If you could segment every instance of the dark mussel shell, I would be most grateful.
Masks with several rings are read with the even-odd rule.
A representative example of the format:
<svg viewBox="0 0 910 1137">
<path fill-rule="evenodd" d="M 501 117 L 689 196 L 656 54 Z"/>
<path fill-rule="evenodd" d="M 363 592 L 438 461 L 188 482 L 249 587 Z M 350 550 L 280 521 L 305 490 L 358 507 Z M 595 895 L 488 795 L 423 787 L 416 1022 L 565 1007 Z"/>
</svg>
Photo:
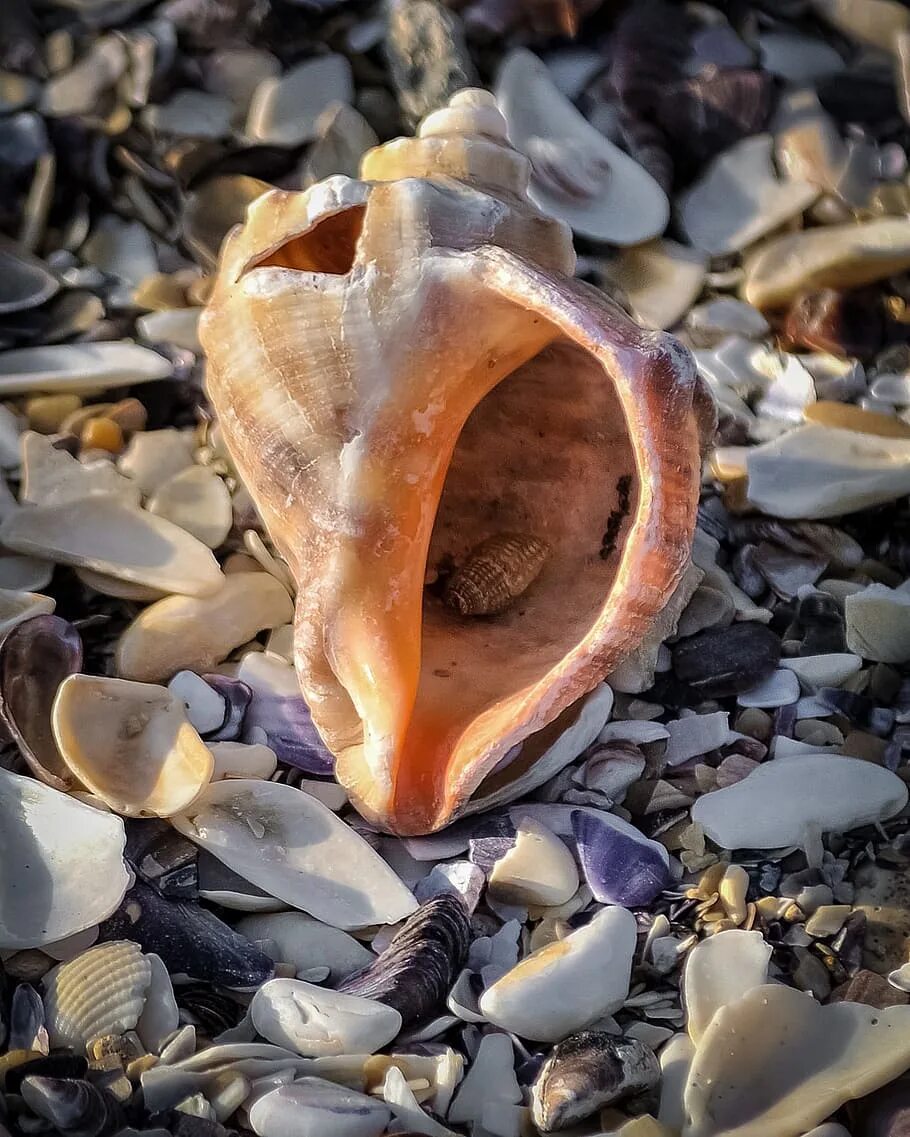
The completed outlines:
<svg viewBox="0 0 910 1137">
<path fill-rule="evenodd" d="M 193 900 L 198 898 L 198 847 L 180 834 L 162 819 L 132 819 L 125 819 L 127 839 L 124 855 L 129 864 L 141 879 L 167 898 L 177 900 Z"/>
<path fill-rule="evenodd" d="M 124 1119 L 120 1106 L 115 1099 L 86 1080 L 30 1075 L 23 1079 L 20 1089 L 21 1096 L 32 1111 L 52 1123 L 57 1130 L 71 1137 L 104 1137 L 120 1128 Z"/>
<path fill-rule="evenodd" d="M 51 711 L 58 688 L 65 679 L 81 670 L 83 656 L 81 639 L 75 628 L 65 620 L 54 615 L 43 614 L 24 621 L 13 628 L 0 644 L 0 718 L 18 744 L 25 760 L 37 778 L 56 789 L 69 790 L 77 781 L 61 756 L 52 732 Z"/>
<path fill-rule="evenodd" d="M 398 1010 L 405 1025 L 428 1018 L 443 1004 L 456 977 L 466 962 L 471 936 L 467 909 L 460 897 L 447 892 L 428 901 L 411 916 L 374 963 L 345 979 L 338 989 L 347 993 L 377 1000 Z"/>
</svg>

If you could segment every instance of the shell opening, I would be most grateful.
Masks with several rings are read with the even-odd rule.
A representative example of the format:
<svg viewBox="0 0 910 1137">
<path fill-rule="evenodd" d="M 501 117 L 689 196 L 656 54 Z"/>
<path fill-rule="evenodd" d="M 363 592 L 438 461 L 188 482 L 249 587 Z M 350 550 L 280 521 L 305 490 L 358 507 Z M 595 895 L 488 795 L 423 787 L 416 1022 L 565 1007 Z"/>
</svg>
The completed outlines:
<svg viewBox="0 0 910 1137">
<path fill-rule="evenodd" d="M 316 272 L 332 275 L 344 275 L 350 271 L 353 265 L 366 211 L 366 205 L 357 205 L 328 215 L 302 233 L 284 242 L 247 266 L 245 272 L 256 268 L 273 267 Z"/>
<path fill-rule="evenodd" d="M 457 784 L 466 757 L 484 753 L 508 738 L 522 704 L 541 683 L 550 687 L 556 702 L 572 676 L 559 677 L 567 655 L 588 638 L 616 581 L 628 532 L 634 523 L 639 496 L 639 477 L 628 427 L 616 390 L 599 361 L 568 339 L 554 337 L 554 342 L 502 379 L 476 405 L 461 430 L 447 470 L 427 552 L 425 579 L 443 578 L 451 566 L 461 564 L 479 544 L 502 533 L 524 533 L 546 543 L 548 554 L 539 574 L 503 612 L 478 618 L 464 617 L 444 602 L 441 588 L 431 586 L 423 589 L 420 673 L 416 698 L 401 750 L 394 795 L 405 813 L 409 803 L 442 803 L 443 786 Z M 540 727 L 550 718 L 542 708 Z"/>
</svg>

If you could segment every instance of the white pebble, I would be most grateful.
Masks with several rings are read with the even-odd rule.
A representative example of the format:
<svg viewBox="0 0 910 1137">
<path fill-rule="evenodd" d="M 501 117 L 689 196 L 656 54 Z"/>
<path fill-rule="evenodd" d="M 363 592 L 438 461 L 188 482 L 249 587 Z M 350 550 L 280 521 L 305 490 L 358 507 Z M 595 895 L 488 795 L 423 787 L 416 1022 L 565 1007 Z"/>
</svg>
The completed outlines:
<svg viewBox="0 0 910 1137">
<path fill-rule="evenodd" d="M 812 691 L 822 686 L 839 686 L 862 667 L 862 659 L 857 655 L 850 653 L 830 653 L 824 654 L 780 659 L 780 666 L 794 672 L 801 682 Z"/>
</svg>

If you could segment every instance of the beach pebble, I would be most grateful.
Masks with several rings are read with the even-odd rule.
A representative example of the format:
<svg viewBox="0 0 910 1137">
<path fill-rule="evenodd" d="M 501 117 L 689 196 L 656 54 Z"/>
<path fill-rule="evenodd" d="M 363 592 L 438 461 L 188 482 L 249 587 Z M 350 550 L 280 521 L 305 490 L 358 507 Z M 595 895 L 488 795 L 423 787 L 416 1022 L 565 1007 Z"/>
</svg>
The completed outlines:
<svg viewBox="0 0 910 1137">
<path fill-rule="evenodd" d="M 691 715 L 671 721 L 665 724 L 669 735 L 664 756 L 666 763 L 670 766 L 675 766 L 719 747 L 729 740 L 728 712 L 719 711 L 704 715 Z"/>
<path fill-rule="evenodd" d="M 780 666 L 793 672 L 801 682 L 811 691 L 823 686 L 840 686 L 852 675 L 859 671 L 862 665 L 861 656 L 843 652 L 832 652 L 826 654 L 810 655 L 792 658 L 781 658 Z"/>
<path fill-rule="evenodd" d="M 293 614 L 293 604 L 285 589 L 267 573 L 234 573 L 223 578 L 223 584 L 217 592 L 205 597 L 168 597 L 149 606 L 125 629 L 117 645 L 116 665 L 119 676 L 150 682 L 165 681 L 182 669 L 200 673 L 211 670 L 236 647 L 252 639 L 259 631 L 286 623 Z"/>
<path fill-rule="evenodd" d="M 881 584 L 875 583 L 845 599 L 845 612 L 847 644 L 851 651 L 864 658 L 879 662 L 900 664 L 910 661 L 910 588 L 906 585 L 893 590 Z"/>
<path fill-rule="evenodd" d="M 295 979 L 275 979 L 258 988 L 248 1011 L 257 1031 L 271 1042 L 306 1057 L 320 1057 L 343 1054 L 371 1054 L 391 1041 L 400 1032 L 402 1020 L 398 1011 L 374 1000 L 329 990 Z"/>
<path fill-rule="evenodd" d="M 766 335 L 770 329 L 768 322 L 762 313 L 753 306 L 733 297 L 721 296 L 705 302 L 691 309 L 685 319 L 684 327 L 695 347 L 709 347 L 730 336 L 739 336 L 748 339 L 758 339 Z"/>
<path fill-rule="evenodd" d="M 772 708 L 797 702 L 800 693 L 799 680 L 792 670 L 780 668 L 754 687 L 737 695 L 737 703 L 744 707 Z"/>
<path fill-rule="evenodd" d="M 765 762 L 746 778 L 729 787 L 703 795 L 692 807 L 692 820 L 701 825 L 708 837 L 722 848 L 777 848 L 792 844 L 806 846 L 817 842 L 821 832 L 846 832 L 858 826 L 884 820 L 900 811 L 907 802 L 907 789 L 902 780 L 888 770 L 857 759 L 816 753 Z"/>
<path fill-rule="evenodd" d="M 578 854 L 585 880 L 597 901 L 603 903 L 634 907 L 650 905 L 670 881 L 669 856 L 664 845 L 650 839 L 621 818 L 595 809 L 580 809 L 571 813 Z"/>
<path fill-rule="evenodd" d="M 568 900 L 578 888 L 578 874 L 573 857 L 561 840 L 542 825 L 529 817 L 519 823 L 511 848 L 496 861 L 489 875 L 488 894 L 501 903 L 522 905 L 557 906 Z"/>
<path fill-rule="evenodd" d="M 527 956 L 484 992 L 480 1000 L 480 1011 L 490 1022 L 521 1037 L 537 1041 L 556 1041 L 619 1009 L 628 994 L 632 960 L 636 944 L 635 918 L 623 907 L 610 907 L 598 911 L 587 925 Z"/>
<path fill-rule="evenodd" d="M 780 640 L 771 630 L 755 621 L 745 621 L 720 629 L 712 629 L 678 642 L 672 648 L 672 664 L 675 675 L 705 698 L 713 698 L 735 694 L 753 687 L 776 669 L 781 651 Z"/>
</svg>

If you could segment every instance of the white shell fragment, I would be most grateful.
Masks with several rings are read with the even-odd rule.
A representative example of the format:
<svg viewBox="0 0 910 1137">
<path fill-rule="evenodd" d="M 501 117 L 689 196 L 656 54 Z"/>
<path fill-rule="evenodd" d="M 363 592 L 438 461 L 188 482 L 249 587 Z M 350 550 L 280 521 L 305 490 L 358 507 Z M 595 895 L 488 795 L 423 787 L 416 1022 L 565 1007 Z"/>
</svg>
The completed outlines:
<svg viewBox="0 0 910 1137">
<path fill-rule="evenodd" d="M 668 722 L 665 726 L 669 736 L 664 757 L 668 765 L 675 766 L 723 745 L 729 738 L 730 733 L 727 712 L 718 711 L 703 715 L 691 715 Z"/>
<path fill-rule="evenodd" d="M 229 780 L 211 784 L 188 813 L 171 818 L 176 829 L 208 851 L 241 876 L 287 904 L 303 910 L 333 926 L 347 929 L 398 921 L 417 908 L 413 896 L 376 852 L 354 831 L 315 798 L 285 784 L 250 780 Z"/>
<path fill-rule="evenodd" d="M 820 1006 L 811 995 L 782 985 L 758 986 L 717 1012 L 701 1039 L 690 1070 L 684 1098 L 688 1121 L 682 1132 L 685 1137 L 800 1137 L 833 1113 L 846 1101 L 864 1096 L 898 1076 L 910 1066 L 910 1007 L 898 1006 L 882 1010 L 860 1003 L 846 1001 Z"/>
<path fill-rule="evenodd" d="M 246 124 L 246 133 L 255 142 L 294 147 L 316 139 L 318 132 L 317 121 L 324 110 L 334 102 L 349 104 L 354 102 L 353 82 L 350 64 L 343 55 L 329 54 L 307 60 L 292 68 L 281 77 L 269 77 L 263 80 L 253 95 Z"/>
<path fill-rule="evenodd" d="M 55 562 L 92 569 L 117 578 L 162 590 L 196 596 L 205 596 L 217 591 L 224 578 L 210 550 L 195 538 L 170 522 L 128 504 L 114 497 L 94 496 L 62 504 L 24 508 L 6 519 L 0 527 L 0 540 L 9 549 L 42 557 Z"/>
<path fill-rule="evenodd" d="M 632 961 L 636 943 L 636 921 L 629 911 L 620 907 L 606 907 L 597 912 L 587 925 L 527 956 L 483 993 L 479 1008 L 486 1019 L 505 1030 L 536 1041 L 557 1041 L 603 1016 L 614 1013 L 623 1003 L 628 993 Z"/>
<path fill-rule="evenodd" d="M 890 589 L 881 584 L 875 583 L 847 597 L 844 604 L 848 647 L 858 655 L 877 662 L 892 663 L 905 663 L 910 661 L 910 588 L 906 584 L 896 589 Z"/>
<path fill-rule="evenodd" d="M 30 347 L 0 353 L 0 397 L 24 393 L 64 391 L 94 391 L 151 381 L 169 376 L 172 370 L 172 363 L 157 353 L 128 341 L 119 341 Z"/>
<path fill-rule="evenodd" d="M 522 1093 L 514 1071 L 514 1054 L 511 1040 L 507 1034 L 492 1032 L 483 1037 L 473 1062 L 458 1090 L 447 1115 L 449 1122 L 472 1123 L 477 1126 L 484 1126 L 484 1119 L 492 1120 L 490 1107 L 497 1105 L 516 1106 L 522 1102 Z"/>
<path fill-rule="evenodd" d="M 179 1013 L 170 976 L 165 965 L 158 955 L 152 953 L 144 955 L 151 967 L 151 978 L 144 1006 L 136 1027 L 137 1032 L 143 1044 L 150 1052 L 159 1053 L 163 1044 L 179 1028 Z"/>
<path fill-rule="evenodd" d="M 744 139 L 716 158 L 697 182 L 680 198 L 680 216 L 683 227 L 693 245 L 714 256 L 738 252 L 807 209 L 819 195 L 819 188 L 807 182 L 778 179 L 772 163 L 774 140 L 769 133 Z"/>
<path fill-rule="evenodd" d="M 126 836 L 121 818 L 89 806 L 35 780 L 0 770 L 0 896 L 0 949 L 34 948 L 64 939 L 103 921 L 117 909 L 132 879 L 123 858 Z"/>
<path fill-rule="evenodd" d="M 715 934 L 699 942 L 689 954 L 686 960 L 682 987 L 687 1014 L 687 1030 L 693 1042 L 698 1043 L 718 1009 L 739 998 L 753 988 L 766 983 L 771 949 L 760 932 L 729 929 Z"/>
<path fill-rule="evenodd" d="M 812 692 L 823 686 L 840 686 L 852 675 L 859 671 L 862 665 L 862 659 L 857 655 L 850 653 L 833 653 L 780 659 L 780 666 L 794 672 L 800 681 Z"/>
<path fill-rule="evenodd" d="M 575 892 L 580 881 L 574 859 L 566 846 L 560 839 L 538 822 L 526 816 L 520 822 L 513 847 L 495 863 L 489 875 L 489 894 L 500 903 L 523 905 L 556 906 L 565 903 Z"/>
<path fill-rule="evenodd" d="M 291 964 L 298 972 L 310 967 L 329 967 L 329 980 L 334 984 L 375 961 L 374 953 L 347 933 L 299 912 L 281 912 L 244 916 L 236 923 L 236 930 L 250 940 L 263 941 L 263 950 L 276 961 Z"/>
<path fill-rule="evenodd" d="M 118 468 L 140 488 L 143 494 L 150 495 L 175 475 L 193 465 L 192 444 L 185 433 L 172 428 L 152 431 L 142 431 L 135 434 L 118 460 Z"/>
<path fill-rule="evenodd" d="M 660 238 L 644 244 L 623 250 L 609 266 L 607 272 L 609 279 L 621 288 L 636 320 L 648 328 L 669 329 L 682 318 L 701 293 L 706 277 L 708 258 L 705 253 L 666 238 Z"/>
<path fill-rule="evenodd" d="M 64 450 L 56 448 L 46 436 L 29 430 L 21 437 L 22 455 L 22 477 L 21 502 L 39 505 L 60 505 L 94 495 L 115 496 L 132 505 L 138 505 L 140 496 L 138 488 L 120 474 L 110 461 L 102 460 L 83 464 Z"/>
<path fill-rule="evenodd" d="M 54 736 L 65 762 L 79 780 L 118 813 L 133 817 L 166 816 L 185 810 L 209 782 L 215 764 L 212 755 L 186 717 L 183 700 L 163 687 L 117 679 L 77 674 L 62 682 L 53 705 L 52 719 Z"/>
<path fill-rule="evenodd" d="M 210 548 L 218 548 L 225 540 L 234 521 L 230 494 L 222 478 L 208 467 L 194 465 L 179 472 L 158 486 L 148 501 L 148 511 L 163 517 L 184 529 Z"/>
<path fill-rule="evenodd" d="M 818 519 L 836 516 L 893 500 L 910 492 L 910 440 L 886 437 L 809 423 L 762 445 L 750 449 L 747 458 L 749 500 L 765 513 L 782 518 Z"/>
<path fill-rule="evenodd" d="M 249 1013 L 257 1032 L 273 1044 L 292 1050 L 304 1057 L 321 1057 L 344 1054 L 372 1054 L 395 1038 L 401 1029 L 402 1021 L 399 1011 L 374 1000 L 327 989 L 295 979 L 275 979 L 261 985 L 250 1004 Z"/>
<path fill-rule="evenodd" d="M 692 806 L 691 819 L 701 825 L 708 837 L 723 849 L 749 848 L 768 849 L 795 844 L 804 846 L 823 832 L 844 832 L 861 825 L 884 820 L 902 810 L 909 796 L 905 783 L 888 769 L 858 759 L 817 753 L 766 761 L 740 782 L 702 796 Z"/>
<path fill-rule="evenodd" d="M 41 594 L 16 590 L 0 589 L 0 636 L 3 636 L 18 624 L 37 615 L 53 613 L 57 602 L 52 598 Z"/>
<path fill-rule="evenodd" d="M 277 768 L 277 758 L 274 751 L 263 743 L 216 742 L 207 744 L 214 760 L 213 781 L 231 778 L 256 778 L 269 779 Z"/>
<path fill-rule="evenodd" d="M 250 1125 L 258 1137 L 380 1137 L 392 1116 L 389 1108 L 375 1098 L 319 1078 L 304 1077 L 288 1085 L 280 1086 L 254 1101 L 249 1110 Z"/>
<path fill-rule="evenodd" d="M 665 193 L 648 172 L 588 122 L 554 84 L 544 63 L 525 49 L 515 49 L 504 59 L 497 77 L 496 94 L 500 109 L 507 120 L 510 142 L 530 159 L 533 171 L 528 195 L 544 212 L 563 221 L 585 236 L 622 246 L 637 245 L 663 233 L 669 217 L 669 204 Z"/>
<path fill-rule="evenodd" d="M 210 670 L 234 649 L 252 639 L 259 631 L 286 623 L 293 615 L 293 604 L 286 590 L 272 577 L 263 572 L 229 574 L 221 578 L 221 589 L 203 597 L 170 596 L 149 606 L 124 630 L 118 644 L 115 661 L 118 674 L 124 677 L 149 682 L 168 680 L 180 669 L 201 673 Z"/>
<path fill-rule="evenodd" d="M 66 1046 L 82 1049 L 92 1040 L 105 1035 L 119 1035 L 136 1027 L 146 1002 L 146 996 L 152 981 L 152 964 L 136 944 L 129 941 L 114 941 L 94 946 L 74 959 L 55 968 L 44 976 L 46 1018 L 50 1044 L 57 1047 Z"/>
</svg>

